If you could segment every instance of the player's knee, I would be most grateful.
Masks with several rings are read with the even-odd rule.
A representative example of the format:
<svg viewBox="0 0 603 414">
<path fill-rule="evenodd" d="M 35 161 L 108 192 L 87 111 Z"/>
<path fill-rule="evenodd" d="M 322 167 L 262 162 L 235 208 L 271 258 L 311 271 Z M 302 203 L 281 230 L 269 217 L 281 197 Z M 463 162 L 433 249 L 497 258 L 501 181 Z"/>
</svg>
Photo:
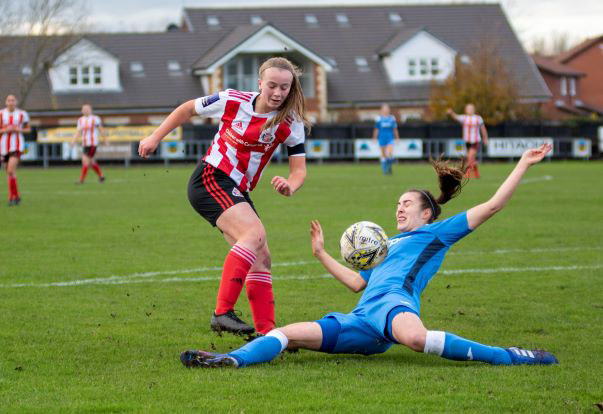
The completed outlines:
<svg viewBox="0 0 603 414">
<path fill-rule="evenodd" d="M 407 333 L 403 337 L 403 344 L 413 350 L 417 352 L 423 352 L 425 346 L 426 336 L 426 332 L 422 331 L 415 331 Z"/>
<path fill-rule="evenodd" d="M 255 264 L 261 266 L 263 271 L 264 270 L 269 271 L 271 268 L 271 254 L 269 249 L 267 243 L 263 243 L 265 244 L 256 252 L 256 260 Z"/>
</svg>

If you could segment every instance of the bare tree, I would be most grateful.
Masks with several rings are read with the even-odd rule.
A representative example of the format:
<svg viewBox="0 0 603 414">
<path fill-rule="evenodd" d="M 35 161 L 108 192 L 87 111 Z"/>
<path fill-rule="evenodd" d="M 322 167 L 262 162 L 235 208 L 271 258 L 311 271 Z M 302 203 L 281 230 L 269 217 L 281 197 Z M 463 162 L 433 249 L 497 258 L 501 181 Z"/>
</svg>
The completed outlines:
<svg viewBox="0 0 603 414">
<path fill-rule="evenodd" d="M 515 117 L 518 107 L 518 85 L 508 71 L 508 64 L 499 54 L 496 47 L 490 42 L 481 41 L 474 50 L 473 55 L 466 57 L 457 57 L 455 64 L 455 70 L 444 83 L 432 84 L 432 92 L 430 100 L 430 111 L 434 119 L 446 119 L 446 108 L 452 108 L 457 112 L 462 112 L 467 103 L 475 104 L 479 112 L 487 123 L 497 123 Z"/>
<path fill-rule="evenodd" d="M 81 38 L 82 34 L 86 28 L 86 21 L 87 9 L 82 1 L 74 0 L 30 0 L 26 2 L 13 2 L 6 0 L 0 0 L 0 11 L 6 11 L 2 18 L 6 21 L 6 25 L 0 26 L 1 41 L 5 46 L 0 54 L 0 59 L 19 63 L 16 85 L 21 105 L 24 105 L 34 85 L 46 72 L 60 54 Z"/>
</svg>

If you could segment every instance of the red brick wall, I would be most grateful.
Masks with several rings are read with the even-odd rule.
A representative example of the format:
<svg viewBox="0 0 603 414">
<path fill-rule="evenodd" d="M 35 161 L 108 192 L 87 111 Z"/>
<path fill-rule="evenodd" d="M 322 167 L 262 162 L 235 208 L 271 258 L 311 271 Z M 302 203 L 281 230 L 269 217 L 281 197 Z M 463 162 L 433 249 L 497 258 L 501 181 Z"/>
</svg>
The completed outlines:
<svg viewBox="0 0 603 414">
<path fill-rule="evenodd" d="M 577 98 L 582 100 L 582 101 L 598 108 L 603 108 L 603 37 L 599 41 L 594 43 L 590 47 L 563 63 L 574 69 L 578 70 L 588 74 L 580 80 L 580 87 Z"/>
</svg>

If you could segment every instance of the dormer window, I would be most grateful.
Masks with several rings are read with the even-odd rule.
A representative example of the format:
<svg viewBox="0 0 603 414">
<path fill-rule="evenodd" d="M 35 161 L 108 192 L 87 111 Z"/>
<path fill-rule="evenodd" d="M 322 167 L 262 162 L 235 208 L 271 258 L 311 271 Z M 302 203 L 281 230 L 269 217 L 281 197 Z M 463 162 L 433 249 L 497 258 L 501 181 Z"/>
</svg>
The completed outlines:
<svg viewBox="0 0 603 414">
<path fill-rule="evenodd" d="M 220 24 L 219 18 L 217 16 L 211 15 L 209 16 L 207 16 L 207 25 L 211 28 L 219 28 Z"/>
<path fill-rule="evenodd" d="M 389 13 L 389 19 L 390 23 L 398 25 L 402 23 L 402 18 L 399 13 L 394 12 L 390 12 L 392 13 Z"/>
<path fill-rule="evenodd" d="M 317 27 L 318 25 L 318 20 L 316 16 L 312 14 L 306 14 L 305 17 L 305 21 L 308 26 L 313 27 Z"/>
<path fill-rule="evenodd" d="M 350 26 L 350 23 L 347 15 L 342 13 L 338 13 L 337 15 L 336 13 L 336 20 L 339 26 L 342 27 L 346 27 Z"/>
<path fill-rule="evenodd" d="M 408 74 L 409 78 L 418 80 L 422 80 L 434 78 L 440 74 L 442 70 L 439 59 L 435 57 L 430 58 L 408 58 Z"/>
<path fill-rule="evenodd" d="M 27 77 L 31 76 L 33 72 L 31 66 L 29 65 L 24 65 L 22 68 L 21 72 L 24 77 Z"/>
<path fill-rule="evenodd" d="M 144 77 L 144 67 L 142 63 L 138 61 L 135 61 L 130 63 L 130 70 L 133 76 L 138 77 Z"/>
<path fill-rule="evenodd" d="M 69 67 L 69 85 L 76 87 L 84 87 L 97 86 L 102 84 L 102 67 L 95 65 L 73 65 Z"/>
<path fill-rule="evenodd" d="M 356 58 L 355 56 L 355 62 L 357 67 L 360 72 L 366 72 L 370 71 L 370 67 L 368 66 L 368 62 L 366 58 L 361 56 L 357 56 Z"/>
<path fill-rule="evenodd" d="M 167 63 L 167 68 L 170 75 L 181 75 L 182 73 L 182 69 L 180 63 L 176 60 L 169 60 Z"/>
<path fill-rule="evenodd" d="M 250 21 L 252 25 L 259 25 L 263 23 L 263 20 L 261 16 L 257 15 L 253 15 L 250 17 Z"/>
</svg>

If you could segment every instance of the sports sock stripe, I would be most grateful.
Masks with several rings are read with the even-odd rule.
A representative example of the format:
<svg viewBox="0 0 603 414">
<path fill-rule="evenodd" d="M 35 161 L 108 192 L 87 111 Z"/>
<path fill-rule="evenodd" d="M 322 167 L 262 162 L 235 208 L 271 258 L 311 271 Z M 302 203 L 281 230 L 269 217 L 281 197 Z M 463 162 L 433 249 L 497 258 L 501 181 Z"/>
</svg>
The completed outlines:
<svg viewBox="0 0 603 414">
<path fill-rule="evenodd" d="M 231 249 L 232 253 L 233 252 L 246 261 L 251 265 L 255 262 L 256 256 L 250 251 L 237 245 L 234 245 Z"/>
</svg>

